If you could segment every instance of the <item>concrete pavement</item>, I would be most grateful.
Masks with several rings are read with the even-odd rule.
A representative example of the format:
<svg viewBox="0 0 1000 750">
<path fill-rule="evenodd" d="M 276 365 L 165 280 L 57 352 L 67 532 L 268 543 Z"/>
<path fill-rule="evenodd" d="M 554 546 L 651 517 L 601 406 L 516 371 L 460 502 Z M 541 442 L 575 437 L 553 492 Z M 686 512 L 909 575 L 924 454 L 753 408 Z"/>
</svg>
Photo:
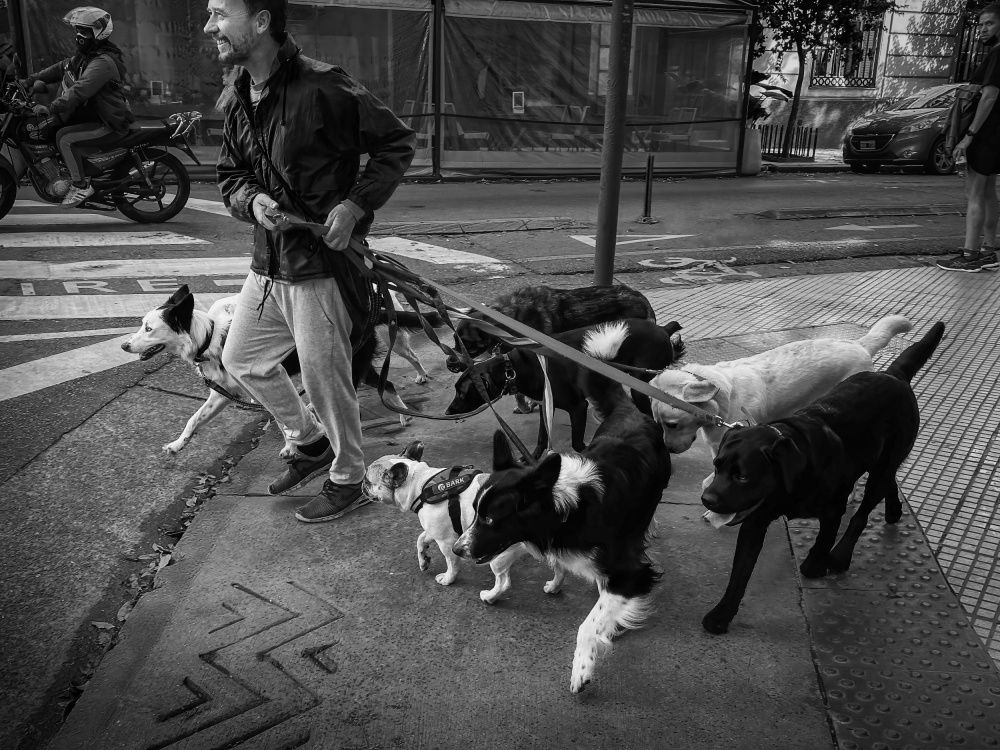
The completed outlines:
<svg viewBox="0 0 1000 750">
<path fill-rule="evenodd" d="M 658 512 L 659 532 L 651 547 L 664 576 L 657 593 L 657 611 L 644 628 L 621 637 L 599 666 L 596 680 L 579 698 L 569 695 L 568 682 L 576 629 L 595 601 L 595 591 L 576 578 L 555 598 L 540 592 L 547 572 L 529 559 L 514 567 L 514 587 L 494 608 L 481 604 L 477 593 L 491 578 L 488 569 L 464 565 L 457 583 L 445 589 L 433 580 L 444 564 L 435 552 L 429 572 L 419 572 L 415 561 L 416 517 L 374 504 L 332 524 L 304 525 L 291 516 L 298 499 L 270 499 L 264 487 L 282 469 L 273 432 L 238 466 L 227 489 L 208 503 L 178 545 L 174 561 L 159 573 L 160 587 L 142 597 L 51 748 L 243 747 L 388 748 L 809 748 L 1000 747 L 996 552 L 1000 529 L 995 514 L 999 449 L 994 442 L 998 274 L 952 274 L 924 268 L 769 279 L 664 289 L 648 293 L 660 318 L 682 322 L 691 362 L 726 360 L 797 338 L 828 335 L 854 339 L 885 313 L 900 312 L 915 321 L 914 338 L 939 318 L 948 324 L 947 339 L 915 384 L 925 427 L 899 477 L 908 505 L 899 526 L 887 529 L 875 513 L 848 573 L 816 581 L 800 581 L 795 565 L 811 541 L 812 523 L 774 524 L 744 604 L 728 636 L 714 637 L 701 630 L 700 619 L 724 590 L 736 534 L 702 523 L 698 487 L 711 467 L 704 447 L 676 457 L 674 475 Z M 418 420 L 407 429 L 386 423 L 368 392 L 365 453 L 368 461 L 422 439 L 427 460 L 438 466 L 469 463 L 488 469 L 492 417 L 486 413 L 459 423 Z M 403 396 L 423 394 L 428 412 L 442 413 L 452 388 L 439 356 L 425 342 L 419 350 L 434 378 L 427 386 L 409 386 Z M 534 437 L 535 416 L 509 416 L 521 436 Z M 877 359 L 882 366 L 908 342 L 898 340 Z M 413 373 L 397 366 L 392 379 L 405 382 Z M 507 418 L 512 406 L 507 399 L 498 405 Z"/>
</svg>

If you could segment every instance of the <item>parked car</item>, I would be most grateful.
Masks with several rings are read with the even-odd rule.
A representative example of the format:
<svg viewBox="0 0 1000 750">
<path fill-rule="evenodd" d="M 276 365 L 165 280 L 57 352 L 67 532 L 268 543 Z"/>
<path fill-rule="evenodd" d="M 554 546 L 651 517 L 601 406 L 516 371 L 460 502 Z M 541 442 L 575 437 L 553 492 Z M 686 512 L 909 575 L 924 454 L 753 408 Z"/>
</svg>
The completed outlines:
<svg viewBox="0 0 1000 750">
<path fill-rule="evenodd" d="M 904 166 L 922 166 L 926 173 L 940 175 L 954 173 L 955 162 L 944 146 L 944 132 L 948 111 L 954 99 L 958 84 L 948 84 L 927 89 L 890 106 L 887 110 L 867 115 L 853 122 L 846 132 L 843 143 L 843 160 L 857 173 L 876 172 L 883 165 Z"/>
</svg>

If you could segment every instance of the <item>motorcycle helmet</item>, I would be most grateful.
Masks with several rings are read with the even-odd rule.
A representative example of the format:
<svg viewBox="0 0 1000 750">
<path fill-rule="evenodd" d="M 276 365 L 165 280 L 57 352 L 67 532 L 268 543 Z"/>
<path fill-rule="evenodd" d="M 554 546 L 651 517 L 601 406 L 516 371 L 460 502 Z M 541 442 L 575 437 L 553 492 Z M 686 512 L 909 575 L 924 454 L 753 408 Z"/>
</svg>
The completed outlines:
<svg viewBox="0 0 1000 750">
<path fill-rule="evenodd" d="M 113 31 L 113 23 L 110 13 L 93 6 L 81 6 L 73 9 L 64 16 L 63 21 L 66 25 L 73 27 L 83 27 L 91 30 L 96 41 L 107 39 Z"/>
</svg>

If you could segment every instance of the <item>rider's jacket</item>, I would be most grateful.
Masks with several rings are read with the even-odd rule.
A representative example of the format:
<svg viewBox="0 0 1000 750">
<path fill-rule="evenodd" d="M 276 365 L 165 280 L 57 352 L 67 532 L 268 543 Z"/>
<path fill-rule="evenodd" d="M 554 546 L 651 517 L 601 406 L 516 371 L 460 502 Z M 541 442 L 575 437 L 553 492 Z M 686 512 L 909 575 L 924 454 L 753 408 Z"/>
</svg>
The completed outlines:
<svg viewBox="0 0 1000 750">
<path fill-rule="evenodd" d="M 127 79 L 127 71 L 124 64 L 122 51 L 110 41 L 105 40 L 97 44 L 89 53 L 74 55 L 35 74 L 28 79 L 30 85 L 35 79 L 49 84 L 62 81 L 59 97 L 49 106 L 49 114 L 58 115 L 62 121 L 83 122 L 99 121 L 121 136 L 127 133 L 134 117 L 123 92 L 123 85 Z"/>
<path fill-rule="evenodd" d="M 225 112 L 223 145 L 217 167 L 220 190 L 231 215 L 254 224 L 254 250 L 250 268 L 257 273 L 281 281 L 293 282 L 313 278 L 342 277 L 343 254 L 332 251 L 308 231 L 269 232 L 255 223 L 251 206 L 254 195 L 265 191 L 284 210 L 313 222 L 324 222 L 329 212 L 342 201 L 350 201 L 364 212 L 354 228 L 354 235 L 363 238 L 371 225 L 374 214 L 392 195 L 414 155 L 415 133 L 384 104 L 340 68 L 301 55 L 291 36 L 287 35 L 256 105 L 250 95 L 251 76 L 243 67 L 237 67 L 217 106 Z M 362 153 L 370 157 L 363 171 L 359 168 Z"/>
</svg>

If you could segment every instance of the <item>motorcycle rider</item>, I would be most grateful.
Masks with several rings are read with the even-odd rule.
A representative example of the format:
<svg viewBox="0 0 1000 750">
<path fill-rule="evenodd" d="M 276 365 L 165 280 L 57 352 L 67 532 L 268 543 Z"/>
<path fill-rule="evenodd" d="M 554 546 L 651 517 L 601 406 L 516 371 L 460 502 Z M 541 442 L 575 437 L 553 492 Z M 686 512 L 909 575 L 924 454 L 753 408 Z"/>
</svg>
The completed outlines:
<svg viewBox="0 0 1000 750">
<path fill-rule="evenodd" d="M 56 144 L 63 157 L 74 184 L 62 202 L 62 207 L 76 207 L 95 192 L 90 180 L 84 176 L 83 156 L 78 147 L 104 148 L 111 146 L 127 134 L 134 117 L 122 89 L 128 81 L 128 72 L 124 64 L 122 50 L 109 40 L 113 25 L 110 13 L 92 6 L 81 6 L 69 11 L 62 21 L 74 29 L 77 54 L 30 76 L 24 83 L 30 88 L 36 80 L 46 83 L 62 82 L 59 95 L 48 107 L 39 104 L 32 109 L 36 116 L 58 118 Z"/>
</svg>

